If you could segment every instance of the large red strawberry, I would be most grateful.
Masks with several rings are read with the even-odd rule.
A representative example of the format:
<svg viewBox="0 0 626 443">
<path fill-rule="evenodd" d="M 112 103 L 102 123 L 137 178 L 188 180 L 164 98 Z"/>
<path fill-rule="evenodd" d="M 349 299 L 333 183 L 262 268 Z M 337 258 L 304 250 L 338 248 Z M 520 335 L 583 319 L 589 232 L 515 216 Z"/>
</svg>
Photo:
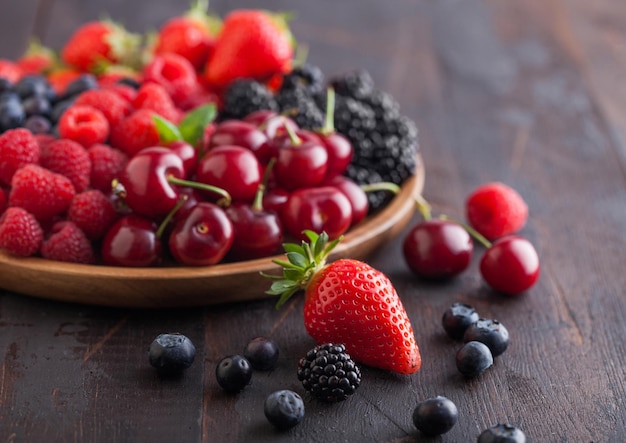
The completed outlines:
<svg viewBox="0 0 626 443">
<path fill-rule="evenodd" d="M 205 77 L 209 84 L 218 88 L 225 88 L 234 80 L 238 78 L 250 78 L 262 81 L 268 80 L 278 74 L 285 73 L 291 70 L 293 54 L 292 37 L 284 17 L 278 14 L 274 14 L 261 10 L 238 9 L 233 11 L 226 16 L 216 41 L 213 53 L 205 69 Z"/>
<path fill-rule="evenodd" d="M 278 307 L 300 289 L 305 289 L 304 321 L 307 332 L 320 344 L 329 342 L 344 344 L 348 353 L 357 361 L 370 366 L 405 374 L 417 372 L 421 365 L 421 356 L 415 340 L 413 329 L 404 307 L 391 281 L 381 272 L 361 261 L 343 258 L 326 265 L 326 258 L 340 240 L 329 242 L 326 233 L 318 235 L 310 231 L 304 231 L 311 243 L 286 244 L 285 248 L 288 261 L 280 260 L 273 261 L 284 268 L 282 277 L 265 275 L 276 280 L 267 294 L 280 295 Z"/>
<path fill-rule="evenodd" d="M 139 48 L 140 37 L 130 33 L 121 26 L 110 21 L 92 21 L 84 24 L 77 29 L 62 48 L 61 57 L 66 64 L 85 72 L 97 70 L 100 63 L 111 63 L 132 64 Z"/>
<path fill-rule="evenodd" d="M 24 75 L 31 74 L 40 74 L 49 72 L 57 63 L 57 57 L 53 50 L 44 46 L 37 40 L 32 39 L 25 53 L 16 61 L 17 66 L 20 68 Z"/>
<path fill-rule="evenodd" d="M 154 54 L 174 53 L 183 57 L 191 63 L 196 70 L 201 70 L 213 49 L 215 41 L 215 35 L 220 25 L 219 19 L 207 14 L 207 0 L 197 0 L 190 10 L 183 15 L 171 18 L 161 27 L 157 35 L 154 50 Z"/>
</svg>

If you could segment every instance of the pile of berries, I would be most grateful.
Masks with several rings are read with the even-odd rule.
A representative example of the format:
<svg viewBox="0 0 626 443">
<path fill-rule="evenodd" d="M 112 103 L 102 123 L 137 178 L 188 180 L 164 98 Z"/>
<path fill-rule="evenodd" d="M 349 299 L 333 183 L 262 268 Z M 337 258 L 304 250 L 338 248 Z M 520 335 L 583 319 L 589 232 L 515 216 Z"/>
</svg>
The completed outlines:
<svg viewBox="0 0 626 443">
<path fill-rule="evenodd" d="M 365 193 L 361 185 L 387 181 L 399 185 L 415 172 L 417 133 L 414 123 L 400 113 L 397 102 L 388 94 L 374 88 L 372 78 L 363 70 L 325 80 L 320 69 L 306 64 L 294 68 L 292 38 L 283 18 L 261 10 L 234 10 L 221 20 L 208 14 L 200 1 L 188 13 L 166 21 L 153 44 L 109 21 L 88 22 L 75 31 L 59 53 L 35 44 L 18 61 L 0 60 L 0 246 L 11 254 L 80 263 L 146 267 L 171 263 L 198 266 L 263 257 L 277 253 L 284 239 L 304 239 L 302 230 L 325 231 L 333 240 L 389 201 L 391 194 L 383 191 Z"/>
</svg>

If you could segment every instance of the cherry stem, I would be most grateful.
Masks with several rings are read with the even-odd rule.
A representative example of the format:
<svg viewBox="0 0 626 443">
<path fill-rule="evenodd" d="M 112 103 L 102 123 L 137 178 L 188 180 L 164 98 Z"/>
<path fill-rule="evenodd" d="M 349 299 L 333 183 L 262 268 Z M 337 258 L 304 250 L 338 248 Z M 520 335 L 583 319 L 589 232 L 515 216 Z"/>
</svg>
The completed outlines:
<svg viewBox="0 0 626 443">
<path fill-rule="evenodd" d="M 198 189 L 215 193 L 223 197 L 216 203 L 220 206 L 225 207 L 230 205 L 232 201 L 231 195 L 225 190 L 221 188 L 212 185 L 181 179 L 171 175 L 167 177 L 167 181 L 172 184 Z"/>
<path fill-rule="evenodd" d="M 361 185 L 361 189 L 365 192 L 387 191 L 397 195 L 401 190 L 400 186 L 394 183 L 390 182 L 380 182 L 376 183 Z M 431 207 L 429 203 L 425 200 L 421 194 L 415 195 L 415 201 L 417 209 L 420 213 L 424 220 L 428 221 L 432 219 Z"/>
<path fill-rule="evenodd" d="M 263 211 L 263 198 L 269 179 L 271 171 L 276 161 L 276 160 L 273 156 L 266 166 L 262 180 L 258 187 L 257 191 L 254 198 L 252 206 L 252 210 L 258 212 Z"/>
<path fill-rule="evenodd" d="M 473 228 L 467 224 L 451 218 L 445 215 L 439 215 L 439 219 L 452 222 L 457 224 L 464 228 L 470 235 L 482 245 L 486 248 L 491 248 L 492 244 L 488 239 Z"/>
<path fill-rule="evenodd" d="M 291 141 L 294 146 L 299 146 L 303 143 L 301 138 L 297 135 L 293 128 L 288 124 L 286 124 L 285 127 Z"/>
<path fill-rule="evenodd" d="M 181 195 L 175 206 L 172 209 L 165 217 L 162 221 L 157 230 L 156 233 L 157 238 L 161 238 L 167 226 L 173 217 L 178 211 L 185 203 L 188 199 L 188 195 Z"/>
<path fill-rule="evenodd" d="M 320 132 L 321 134 L 326 135 L 331 134 L 335 132 L 334 121 L 335 99 L 335 93 L 334 88 L 331 87 L 327 89 L 327 95 L 326 112 L 324 125 Z"/>
<path fill-rule="evenodd" d="M 299 42 L 295 49 L 295 55 L 292 63 L 294 67 L 302 67 L 305 63 L 308 57 L 309 49 L 308 45 Z"/>
</svg>

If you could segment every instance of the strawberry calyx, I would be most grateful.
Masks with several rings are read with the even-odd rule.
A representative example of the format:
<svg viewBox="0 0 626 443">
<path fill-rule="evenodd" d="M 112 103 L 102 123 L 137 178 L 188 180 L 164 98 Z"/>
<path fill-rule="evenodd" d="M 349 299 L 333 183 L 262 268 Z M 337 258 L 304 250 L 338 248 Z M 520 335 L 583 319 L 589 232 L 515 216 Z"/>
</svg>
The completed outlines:
<svg viewBox="0 0 626 443">
<path fill-rule="evenodd" d="M 262 273 L 265 277 L 275 280 L 266 294 L 280 296 L 275 308 L 280 308 L 294 294 L 300 290 L 305 289 L 315 274 L 326 266 L 326 260 L 332 251 L 342 239 L 342 237 L 331 241 L 325 232 L 318 234 L 310 230 L 302 231 L 310 241 L 304 241 L 300 244 L 288 243 L 283 244 L 287 260 L 277 259 L 272 261 L 283 268 L 282 276 L 273 275 Z"/>
<path fill-rule="evenodd" d="M 121 25 L 111 20 L 107 19 L 103 22 L 109 27 L 109 32 L 106 37 L 106 41 L 110 48 L 110 52 L 113 59 L 124 65 L 135 68 L 139 68 L 141 64 L 141 57 L 140 50 L 142 43 L 142 39 L 141 35 L 129 32 Z"/>
</svg>

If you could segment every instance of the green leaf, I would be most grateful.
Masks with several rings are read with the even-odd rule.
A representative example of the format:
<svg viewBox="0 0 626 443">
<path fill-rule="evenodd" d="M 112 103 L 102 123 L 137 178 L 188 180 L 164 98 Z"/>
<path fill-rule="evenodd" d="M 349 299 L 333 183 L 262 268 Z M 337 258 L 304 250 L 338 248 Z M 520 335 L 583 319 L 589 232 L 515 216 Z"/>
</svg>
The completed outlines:
<svg viewBox="0 0 626 443">
<path fill-rule="evenodd" d="M 290 269 L 284 269 L 282 278 L 286 280 L 296 281 L 300 281 L 302 278 L 303 274 L 302 270 Z"/>
<path fill-rule="evenodd" d="M 183 137 L 177 126 L 173 123 L 165 119 L 160 116 L 155 114 L 153 118 L 159 137 L 160 141 L 165 144 L 168 144 L 175 141 L 183 140 Z"/>
<path fill-rule="evenodd" d="M 286 255 L 290 263 L 291 263 L 299 267 L 299 268 L 303 268 L 307 267 L 308 263 L 308 262 L 305 256 L 300 253 L 296 252 L 287 252 Z"/>
<path fill-rule="evenodd" d="M 328 240 L 328 236 L 326 232 L 322 232 L 319 236 L 317 240 L 313 245 L 314 248 L 313 253 L 316 260 L 320 259 L 324 253 Z"/>
<path fill-rule="evenodd" d="M 292 252 L 299 253 L 303 255 L 306 255 L 305 251 L 303 247 L 297 244 L 293 243 L 287 243 L 283 244 L 283 249 L 287 252 Z"/>
<path fill-rule="evenodd" d="M 202 139 L 205 127 L 212 122 L 213 122 L 217 115 L 217 109 L 215 105 L 211 103 L 206 105 L 200 106 L 187 113 L 179 125 L 179 129 L 183 139 L 193 146 L 197 146 L 198 141 Z"/>
<path fill-rule="evenodd" d="M 289 262 L 282 260 L 278 259 L 274 259 L 276 260 L 272 260 L 272 262 L 284 268 L 298 269 L 298 270 L 302 269 L 300 267 L 293 264 Z"/>
</svg>

